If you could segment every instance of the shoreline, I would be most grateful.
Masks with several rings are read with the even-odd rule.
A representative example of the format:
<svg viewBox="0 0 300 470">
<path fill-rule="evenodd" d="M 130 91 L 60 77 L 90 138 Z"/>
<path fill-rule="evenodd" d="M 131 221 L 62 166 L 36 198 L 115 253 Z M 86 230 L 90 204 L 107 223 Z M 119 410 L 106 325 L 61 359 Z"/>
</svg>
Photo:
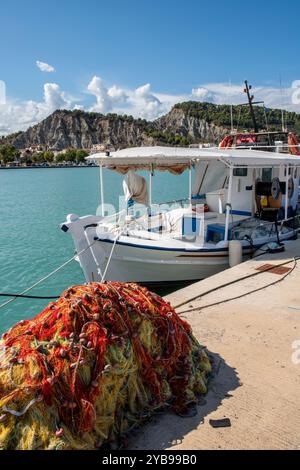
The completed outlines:
<svg viewBox="0 0 300 470">
<path fill-rule="evenodd" d="M 0 166 L 0 170 L 14 170 L 33 169 L 56 169 L 67 168 L 71 169 L 78 168 L 91 168 L 98 167 L 98 165 L 93 164 L 91 165 L 73 165 L 75 166 L 69 165 L 45 166 L 41 165 L 41 166 L 36 165 L 34 166 L 22 166 L 10 167 L 6 167 Z"/>
</svg>

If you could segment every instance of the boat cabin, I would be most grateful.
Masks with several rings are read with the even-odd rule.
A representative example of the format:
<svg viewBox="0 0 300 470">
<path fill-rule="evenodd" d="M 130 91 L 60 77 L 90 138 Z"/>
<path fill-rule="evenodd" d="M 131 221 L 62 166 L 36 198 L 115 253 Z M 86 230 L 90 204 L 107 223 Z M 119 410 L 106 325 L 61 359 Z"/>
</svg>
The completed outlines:
<svg viewBox="0 0 300 470">
<path fill-rule="evenodd" d="M 129 210 L 136 201 L 141 203 L 143 197 L 148 210 L 145 215 L 136 217 L 136 226 L 126 232 L 130 235 L 155 240 L 165 236 L 173 239 L 196 242 L 201 245 L 227 242 L 234 237 L 241 238 L 237 230 L 243 221 L 251 219 L 251 228 L 259 227 L 258 233 L 262 235 L 262 220 L 266 222 L 265 226 L 277 222 L 287 222 L 298 215 L 299 158 L 290 155 L 262 152 L 258 150 L 218 149 L 195 149 L 159 147 L 142 147 L 122 150 L 112 154 L 96 155 L 89 157 L 99 162 L 102 198 L 101 206 L 104 217 L 104 189 L 102 169 L 107 168 L 125 175 L 124 186 L 128 204 L 126 213 L 127 219 L 134 218 L 134 210 Z M 189 170 L 189 191 L 188 198 L 170 205 L 162 204 L 152 204 L 152 179 L 156 171 L 168 171 L 176 175 Z M 135 172 L 149 169 L 149 183 Z M 252 237 L 258 235 L 252 229 Z"/>
</svg>

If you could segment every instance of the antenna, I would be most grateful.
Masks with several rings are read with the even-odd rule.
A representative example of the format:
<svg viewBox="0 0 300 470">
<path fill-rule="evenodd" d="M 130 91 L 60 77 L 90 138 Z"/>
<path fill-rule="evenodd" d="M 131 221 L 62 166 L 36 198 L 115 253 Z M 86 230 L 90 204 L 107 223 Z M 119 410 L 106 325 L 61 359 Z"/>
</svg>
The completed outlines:
<svg viewBox="0 0 300 470">
<path fill-rule="evenodd" d="M 284 115 L 284 110 L 282 107 L 281 112 L 282 128 L 282 132 L 286 132 L 287 128 L 286 130 Z M 283 96 L 282 79 L 281 74 L 280 72 L 279 78 L 280 84 L 281 100 L 281 104 L 283 107 L 284 103 L 283 100 Z"/>
<path fill-rule="evenodd" d="M 250 90 L 251 92 L 252 86 L 250 85 L 248 85 L 248 81 L 246 79 L 245 82 L 245 87 L 244 92 L 247 94 L 249 107 L 250 108 L 250 112 L 252 119 L 255 133 L 258 133 L 258 128 L 256 120 L 253 106 L 254 102 L 254 95 L 250 95 Z"/>
<path fill-rule="evenodd" d="M 248 99 L 247 103 L 240 104 L 240 111 L 238 121 L 238 126 L 239 124 L 240 117 L 241 115 L 241 111 L 242 107 L 247 106 L 249 106 L 252 119 L 255 133 L 258 133 L 258 127 L 255 116 L 253 105 L 256 104 L 263 104 L 264 106 L 264 101 L 254 101 L 254 95 L 250 95 L 250 91 L 252 87 L 253 86 L 249 85 L 247 80 L 245 80 L 245 87 L 244 91 L 247 95 Z"/>
</svg>

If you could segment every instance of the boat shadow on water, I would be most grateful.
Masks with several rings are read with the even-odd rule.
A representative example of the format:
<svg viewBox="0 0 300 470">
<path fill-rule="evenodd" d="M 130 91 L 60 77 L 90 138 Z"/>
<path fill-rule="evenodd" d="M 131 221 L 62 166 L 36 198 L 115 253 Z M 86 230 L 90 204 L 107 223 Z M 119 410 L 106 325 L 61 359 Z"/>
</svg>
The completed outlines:
<svg viewBox="0 0 300 470">
<path fill-rule="evenodd" d="M 232 398 L 231 392 L 241 386 L 236 369 L 228 365 L 222 357 L 216 353 L 209 352 L 209 356 L 213 366 L 213 369 L 209 381 L 207 394 L 199 397 L 198 404 L 193 406 L 190 411 L 186 416 L 179 416 L 168 410 L 155 415 L 150 422 L 132 432 L 130 437 L 129 448 L 133 450 L 143 449 L 144 450 L 165 450 L 181 444 L 186 436 L 192 431 L 197 429 L 212 412 L 217 411 L 223 400 Z M 198 450 L 202 449 L 200 435 L 201 431 L 199 429 L 199 437 L 197 441 Z M 219 414 L 222 419 L 224 414 Z M 201 432 L 205 433 L 205 429 Z"/>
<path fill-rule="evenodd" d="M 194 283 L 199 282 L 201 279 L 193 281 L 177 281 L 169 282 L 147 283 L 138 283 L 141 285 L 145 287 L 149 290 L 163 297 L 183 288 L 191 285 Z"/>
</svg>

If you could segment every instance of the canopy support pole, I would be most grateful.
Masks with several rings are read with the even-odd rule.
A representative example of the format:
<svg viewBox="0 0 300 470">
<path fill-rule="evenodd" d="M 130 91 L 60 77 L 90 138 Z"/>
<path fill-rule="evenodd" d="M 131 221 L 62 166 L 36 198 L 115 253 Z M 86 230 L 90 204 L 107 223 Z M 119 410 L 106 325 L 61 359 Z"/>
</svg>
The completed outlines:
<svg viewBox="0 0 300 470">
<path fill-rule="evenodd" d="M 285 199 L 285 219 L 289 218 L 288 217 L 288 190 L 289 172 L 289 166 L 286 166 L 286 182 Z"/>
<path fill-rule="evenodd" d="M 190 207 L 192 207 L 192 166 L 190 162 L 189 169 L 189 199 Z"/>
<path fill-rule="evenodd" d="M 152 164 L 150 164 L 150 168 L 149 183 L 149 204 L 151 210 L 152 202 L 152 173 L 153 169 Z"/>
<path fill-rule="evenodd" d="M 233 173 L 233 167 L 230 167 L 229 174 L 228 197 L 227 195 L 227 199 L 226 210 L 225 231 L 225 234 L 224 241 L 228 241 L 229 222 L 230 214 L 232 209 L 231 202 L 232 191 Z"/>
<path fill-rule="evenodd" d="M 100 167 L 100 185 L 101 203 L 101 214 L 104 218 L 104 192 L 103 175 L 103 167 L 101 162 Z"/>
</svg>

